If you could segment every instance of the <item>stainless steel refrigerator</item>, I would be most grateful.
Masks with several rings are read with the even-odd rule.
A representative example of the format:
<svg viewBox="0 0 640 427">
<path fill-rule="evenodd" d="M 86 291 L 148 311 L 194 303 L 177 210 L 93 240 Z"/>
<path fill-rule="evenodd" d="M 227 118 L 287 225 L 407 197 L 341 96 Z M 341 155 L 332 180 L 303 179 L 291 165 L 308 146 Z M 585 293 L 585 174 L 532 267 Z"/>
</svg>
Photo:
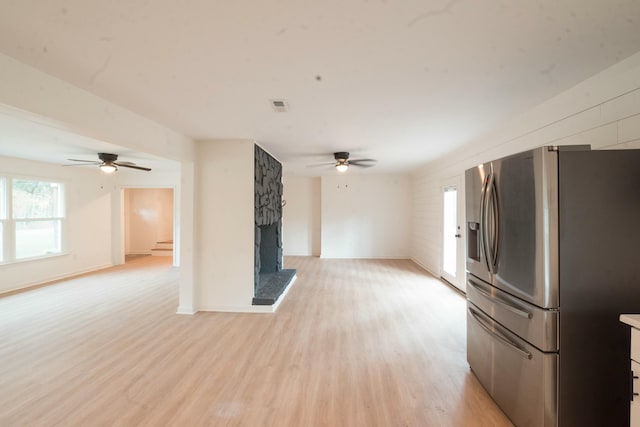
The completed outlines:
<svg viewBox="0 0 640 427">
<path fill-rule="evenodd" d="M 630 376 L 629 365 L 629 330 L 617 320 L 621 313 L 640 313 L 640 150 L 590 150 L 588 146 L 539 148 L 480 165 L 466 171 L 467 271 L 467 359 L 472 370 L 484 387 L 516 426 L 548 427 L 627 426 L 629 422 Z"/>
</svg>

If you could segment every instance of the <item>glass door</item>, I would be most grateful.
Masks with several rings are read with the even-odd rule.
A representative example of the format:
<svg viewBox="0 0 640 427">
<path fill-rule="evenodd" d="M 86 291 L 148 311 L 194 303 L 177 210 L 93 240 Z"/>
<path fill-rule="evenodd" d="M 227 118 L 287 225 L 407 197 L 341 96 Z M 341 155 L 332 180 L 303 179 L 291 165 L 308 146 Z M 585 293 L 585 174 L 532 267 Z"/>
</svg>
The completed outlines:
<svg viewBox="0 0 640 427">
<path fill-rule="evenodd" d="M 442 246 L 442 278 L 458 288 L 464 292 L 465 291 L 464 272 L 464 248 L 462 244 L 461 233 L 461 226 L 463 218 L 461 218 L 461 193 L 459 189 L 458 179 L 456 178 L 443 186 L 443 216 L 442 229 L 443 233 Z"/>
</svg>

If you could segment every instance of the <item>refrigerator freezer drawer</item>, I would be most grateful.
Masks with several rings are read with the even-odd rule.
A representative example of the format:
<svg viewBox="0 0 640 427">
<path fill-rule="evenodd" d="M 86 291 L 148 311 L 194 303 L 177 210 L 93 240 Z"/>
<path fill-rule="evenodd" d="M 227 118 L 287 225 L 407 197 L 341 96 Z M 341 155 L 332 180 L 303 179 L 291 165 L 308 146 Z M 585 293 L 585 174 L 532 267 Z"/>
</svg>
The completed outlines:
<svg viewBox="0 0 640 427">
<path fill-rule="evenodd" d="M 557 353 L 544 353 L 522 340 L 492 320 L 468 301 L 467 312 L 468 331 L 467 338 L 467 357 L 471 368 L 479 381 L 514 424 L 520 427 L 546 427 L 557 426 L 557 373 L 558 357 Z"/>
<path fill-rule="evenodd" d="M 467 298 L 485 313 L 514 333 L 544 352 L 558 351 L 558 310 L 542 309 L 519 299 L 500 290 L 468 274 L 467 279 Z"/>
</svg>

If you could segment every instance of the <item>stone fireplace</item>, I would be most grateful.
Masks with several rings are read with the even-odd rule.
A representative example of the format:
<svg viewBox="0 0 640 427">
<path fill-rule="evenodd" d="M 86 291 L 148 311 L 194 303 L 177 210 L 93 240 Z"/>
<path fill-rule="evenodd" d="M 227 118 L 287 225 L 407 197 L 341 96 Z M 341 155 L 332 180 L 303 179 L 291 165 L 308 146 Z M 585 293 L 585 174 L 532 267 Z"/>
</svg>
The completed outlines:
<svg viewBox="0 0 640 427">
<path fill-rule="evenodd" d="M 282 220 L 282 165 L 262 149 L 256 145 L 254 158 L 255 164 L 255 180 L 254 184 L 255 202 L 255 243 L 254 256 L 255 260 L 254 271 L 254 292 L 253 305 L 273 305 L 296 275 L 294 270 L 283 270 Z"/>
<path fill-rule="evenodd" d="M 282 268 L 282 248 L 281 246 L 279 229 L 281 228 L 281 224 L 279 220 L 278 222 L 269 225 L 259 226 L 256 235 L 257 244 L 259 252 L 259 257 L 257 257 L 259 262 L 259 273 L 274 273 L 280 271 Z"/>
</svg>

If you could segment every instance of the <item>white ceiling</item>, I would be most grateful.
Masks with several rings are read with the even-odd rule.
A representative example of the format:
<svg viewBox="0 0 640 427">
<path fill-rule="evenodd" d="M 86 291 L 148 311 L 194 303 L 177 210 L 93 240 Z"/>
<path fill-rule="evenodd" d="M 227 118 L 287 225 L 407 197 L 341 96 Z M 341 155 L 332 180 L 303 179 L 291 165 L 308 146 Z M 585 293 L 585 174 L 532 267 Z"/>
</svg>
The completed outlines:
<svg viewBox="0 0 640 427">
<path fill-rule="evenodd" d="M 77 159 L 98 161 L 97 153 L 103 152 L 110 153 L 118 153 L 119 161 L 130 162 L 141 166 L 148 167 L 157 172 L 175 171 L 179 167 L 177 162 L 161 158 L 149 154 L 135 152 L 124 147 L 101 141 L 81 135 L 63 127 L 58 122 L 36 115 L 0 104 L 0 155 L 37 161 L 68 165 L 91 167 L 91 165 L 68 161 L 72 158 Z M 130 168 L 119 168 L 120 173 L 134 173 Z"/>
<path fill-rule="evenodd" d="M 0 8 L 0 52 L 64 80 L 195 139 L 252 138 L 284 162 L 287 173 L 318 174 L 323 170 L 305 166 L 330 159 L 332 151 L 351 151 L 353 157 L 375 157 L 380 161 L 371 173 L 407 171 L 463 146 L 503 121 L 534 106 L 640 50 L 640 0 L 442 0 L 372 1 L 332 0 L 311 2 L 276 0 L 220 2 L 209 0 L 113 0 L 104 2 L 81 0 L 19 0 L 3 2 Z M 74 156 L 97 151 L 86 138 L 62 149 Z M 33 152 L 27 126 L 20 145 L 11 152 L 13 156 L 29 158 Z M 270 99 L 286 99 L 290 109 L 284 114 L 271 109 Z M 60 148 L 67 139 L 54 137 L 52 142 Z"/>
</svg>

